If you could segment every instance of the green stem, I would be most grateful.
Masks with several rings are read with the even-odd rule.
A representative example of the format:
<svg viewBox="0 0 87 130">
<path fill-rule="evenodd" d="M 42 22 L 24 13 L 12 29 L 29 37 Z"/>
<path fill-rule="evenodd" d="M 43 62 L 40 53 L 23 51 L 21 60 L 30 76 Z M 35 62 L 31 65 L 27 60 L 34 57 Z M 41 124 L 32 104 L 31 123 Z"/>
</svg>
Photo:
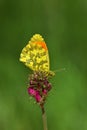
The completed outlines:
<svg viewBox="0 0 87 130">
<path fill-rule="evenodd" d="M 47 126 L 47 122 L 46 115 L 44 107 L 41 107 L 42 111 L 42 117 L 44 130 L 48 130 Z"/>
</svg>

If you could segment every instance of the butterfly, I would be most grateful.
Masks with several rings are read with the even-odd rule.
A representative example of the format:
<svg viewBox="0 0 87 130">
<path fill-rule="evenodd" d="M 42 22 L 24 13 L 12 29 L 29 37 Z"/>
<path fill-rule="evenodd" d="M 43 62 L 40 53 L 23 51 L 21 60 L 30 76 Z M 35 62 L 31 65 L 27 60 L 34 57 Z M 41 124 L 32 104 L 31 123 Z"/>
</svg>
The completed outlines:
<svg viewBox="0 0 87 130">
<path fill-rule="evenodd" d="M 43 38 L 40 34 L 37 34 L 33 35 L 33 36 L 28 43 L 22 50 L 21 54 L 20 55 L 20 61 L 22 62 L 28 67 L 35 72 L 41 72 L 47 74 L 45 75 L 49 75 L 53 76 L 54 74 L 54 72 L 52 71 L 50 71 L 50 67 L 49 56 L 48 49 L 45 42 Z"/>
</svg>

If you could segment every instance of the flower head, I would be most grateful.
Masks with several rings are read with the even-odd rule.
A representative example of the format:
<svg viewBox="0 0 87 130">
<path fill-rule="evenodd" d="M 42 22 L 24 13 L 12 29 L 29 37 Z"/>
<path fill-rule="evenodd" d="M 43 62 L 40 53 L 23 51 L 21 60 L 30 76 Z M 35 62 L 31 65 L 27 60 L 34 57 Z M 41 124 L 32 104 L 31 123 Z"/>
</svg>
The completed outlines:
<svg viewBox="0 0 87 130">
<path fill-rule="evenodd" d="M 34 98 L 38 104 L 39 103 L 40 105 L 44 104 L 49 91 L 51 90 L 52 86 L 50 82 L 48 80 L 48 76 L 46 76 L 46 74 L 42 72 L 35 72 L 29 76 L 29 81 L 28 92 L 30 96 L 34 97 Z"/>
</svg>

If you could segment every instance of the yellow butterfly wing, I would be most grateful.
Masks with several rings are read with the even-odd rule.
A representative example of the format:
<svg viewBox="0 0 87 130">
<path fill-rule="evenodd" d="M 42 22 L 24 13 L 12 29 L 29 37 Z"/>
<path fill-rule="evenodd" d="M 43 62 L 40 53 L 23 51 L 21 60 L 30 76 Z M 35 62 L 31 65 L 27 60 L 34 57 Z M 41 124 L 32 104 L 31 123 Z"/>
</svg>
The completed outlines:
<svg viewBox="0 0 87 130">
<path fill-rule="evenodd" d="M 28 43 L 22 50 L 21 54 L 20 55 L 20 61 L 22 62 L 28 67 L 34 71 L 44 71 L 49 72 L 49 56 L 47 47 L 45 42 L 41 35 L 37 34 L 35 34 Z"/>
</svg>

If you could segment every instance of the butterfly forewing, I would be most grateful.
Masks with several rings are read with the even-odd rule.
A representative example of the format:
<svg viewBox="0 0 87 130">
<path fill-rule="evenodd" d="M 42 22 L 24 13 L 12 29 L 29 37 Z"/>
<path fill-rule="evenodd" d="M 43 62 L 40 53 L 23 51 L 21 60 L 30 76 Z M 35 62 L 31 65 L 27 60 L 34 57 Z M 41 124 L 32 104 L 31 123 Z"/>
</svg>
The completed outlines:
<svg viewBox="0 0 87 130">
<path fill-rule="evenodd" d="M 20 56 L 20 61 L 24 62 L 25 65 L 34 71 L 44 71 L 49 72 L 49 56 L 47 47 L 45 42 L 44 42 L 42 37 L 38 34 L 37 34 L 33 36 L 33 39 L 32 37 L 30 42 L 29 40 L 29 42 L 23 49 Z"/>
</svg>

